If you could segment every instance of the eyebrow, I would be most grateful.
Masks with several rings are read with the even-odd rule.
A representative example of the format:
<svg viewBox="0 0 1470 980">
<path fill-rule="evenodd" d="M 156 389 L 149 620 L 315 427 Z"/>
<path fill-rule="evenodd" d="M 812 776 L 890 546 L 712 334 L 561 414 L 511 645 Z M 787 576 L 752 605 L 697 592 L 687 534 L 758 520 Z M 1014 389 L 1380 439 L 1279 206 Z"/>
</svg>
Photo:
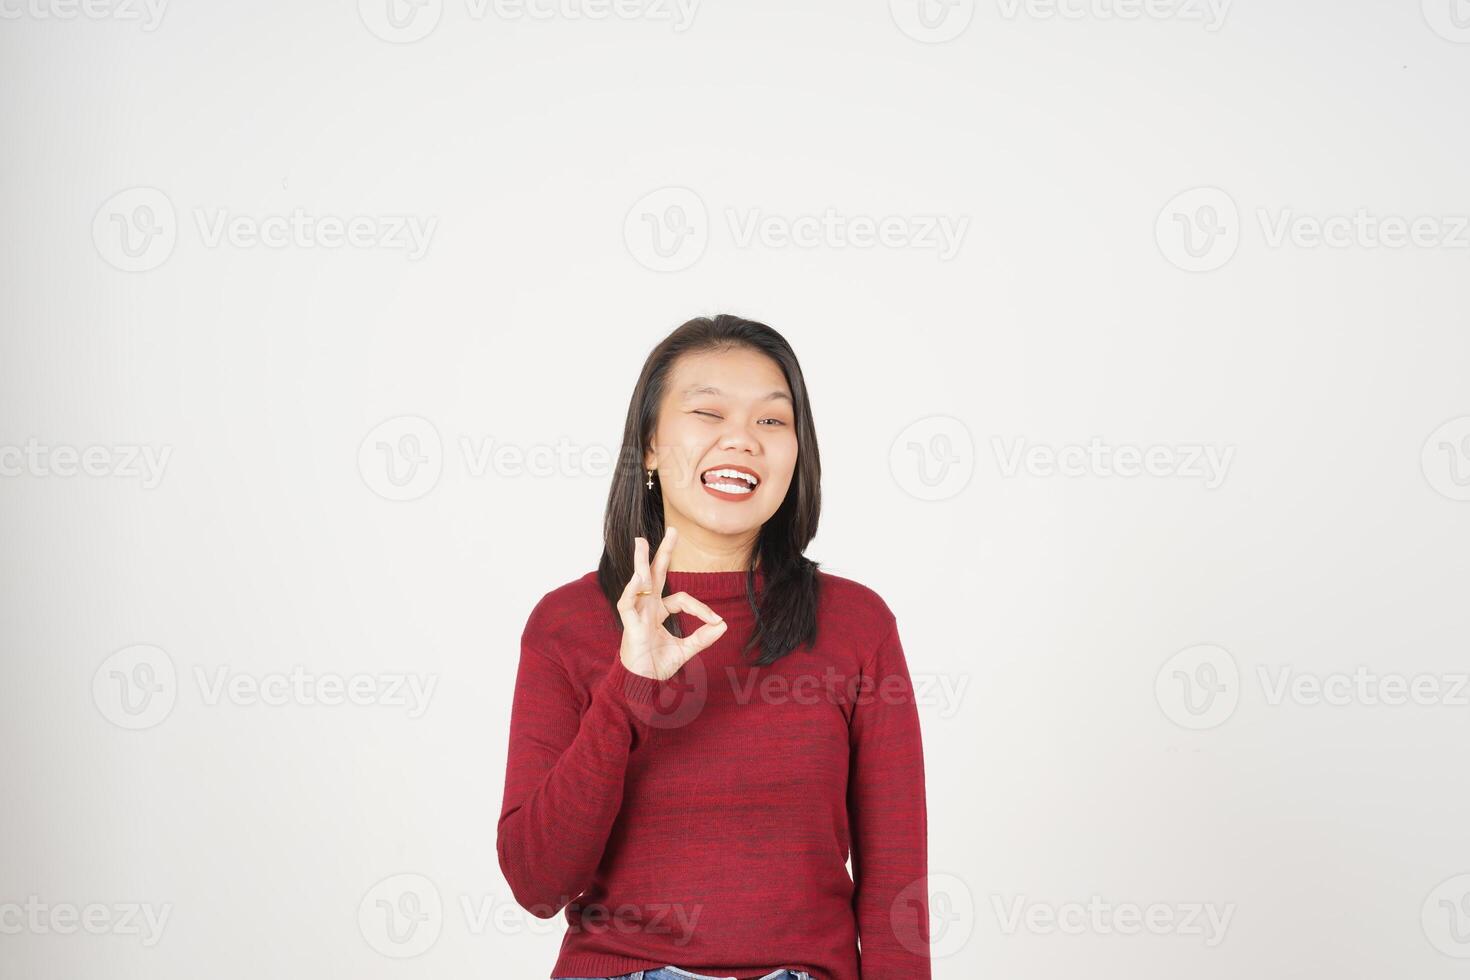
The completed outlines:
<svg viewBox="0 0 1470 980">
<path fill-rule="evenodd" d="M 699 384 L 691 386 L 683 391 L 683 397 L 686 401 L 697 395 L 707 395 L 722 396 L 726 394 L 718 388 L 708 385 Z M 793 399 L 784 391 L 777 390 L 769 393 L 760 400 L 764 401 L 781 400 L 791 403 Z"/>
</svg>

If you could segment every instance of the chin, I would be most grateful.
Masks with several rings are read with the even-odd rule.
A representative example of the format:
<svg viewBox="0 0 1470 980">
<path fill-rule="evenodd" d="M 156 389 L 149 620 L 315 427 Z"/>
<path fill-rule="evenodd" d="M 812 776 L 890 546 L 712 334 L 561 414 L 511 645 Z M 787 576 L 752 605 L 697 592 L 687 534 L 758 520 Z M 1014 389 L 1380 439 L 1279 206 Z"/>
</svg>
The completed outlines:
<svg viewBox="0 0 1470 980">
<path fill-rule="evenodd" d="M 711 533 L 727 535 L 741 535 L 760 528 L 768 515 L 764 517 L 755 514 L 755 519 L 747 516 L 741 516 L 737 518 L 727 515 L 719 516 L 701 513 L 696 521 L 700 526 Z"/>
</svg>

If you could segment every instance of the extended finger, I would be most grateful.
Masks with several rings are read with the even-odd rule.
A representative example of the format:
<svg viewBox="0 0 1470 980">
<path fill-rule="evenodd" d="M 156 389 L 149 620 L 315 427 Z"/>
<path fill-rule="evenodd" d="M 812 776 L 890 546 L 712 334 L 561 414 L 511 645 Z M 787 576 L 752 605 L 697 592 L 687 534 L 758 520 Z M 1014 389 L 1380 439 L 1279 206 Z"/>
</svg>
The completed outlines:
<svg viewBox="0 0 1470 980">
<path fill-rule="evenodd" d="M 646 541 L 640 537 L 635 539 L 635 570 L 626 585 L 618 601 L 617 606 L 618 611 L 626 616 L 635 613 L 637 602 L 637 592 L 648 588 L 637 568 L 639 547 L 646 551 Z"/>
<path fill-rule="evenodd" d="M 650 588 L 647 583 L 651 582 L 651 576 L 649 564 L 649 544 L 646 538 L 639 536 L 634 539 L 634 562 L 635 578 L 639 578 L 643 583 L 639 588 Z"/>
<path fill-rule="evenodd" d="M 662 593 L 666 579 L 667 572 L 671 561 L 673 547 L 677 533 L 675 527 L 669 526 L 661 543 L 652 565 L 651 575 L 653 591 L 658 594 Z"/>
</svg>

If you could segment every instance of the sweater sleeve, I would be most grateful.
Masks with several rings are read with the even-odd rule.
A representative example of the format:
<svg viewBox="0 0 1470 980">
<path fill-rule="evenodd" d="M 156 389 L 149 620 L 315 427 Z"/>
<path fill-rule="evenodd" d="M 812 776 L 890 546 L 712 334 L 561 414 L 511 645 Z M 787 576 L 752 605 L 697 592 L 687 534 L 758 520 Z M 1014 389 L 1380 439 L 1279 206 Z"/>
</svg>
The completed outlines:
<svg viewBox="0 0 1470 980">
<path fill-rule="evenodd" d="M 851 755 L 848 798 L 855 891 L 853 901 L 859 936 L 862 980 L 926 980 L 930 977 L 926 799 L 921 734 L 916 702 L 895 620 L 865 667 L 851 721 Z"/>
<path fill-rule="evenodd" d="M 648 732 L 647 708 L 658 696 L 658 681 L 629 672 L 615 653 L 608 672 L 592 686 L 590 703 L 583 712 L 582 699 L 554 651 L 538 605 L 523 633 L 512 706 L 504 795 L 497 833 L 498 862 L 518 904 L 537 917 L 549 919 L 584 892 L 592 881 L 621 803 L 629 753 Z"/>
</svg>

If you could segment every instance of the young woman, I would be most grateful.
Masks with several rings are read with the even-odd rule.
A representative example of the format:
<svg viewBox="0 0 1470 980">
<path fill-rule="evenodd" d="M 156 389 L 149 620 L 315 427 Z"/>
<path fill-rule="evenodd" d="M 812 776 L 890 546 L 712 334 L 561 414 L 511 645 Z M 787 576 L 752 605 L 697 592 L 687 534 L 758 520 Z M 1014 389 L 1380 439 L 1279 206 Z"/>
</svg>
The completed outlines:
<svg viewBox="0 0 1470 980">
<path fill-rule="evenodd" d="M 662 980 L 925 980 L 929 979 L 925 780 L 917 710 L 894 614 L 876 593 L 853 580 L 825 573 L 803 554 L 819 523 L 820 463 L 809 400 L 798 361 L 784 338 L 764 324 L 725 315 L 691 320 L 650 353 L 632 396 L 605 518 L 600 568 L 543 595 L 525 625 L 513 701 L 505 789 L 497 840 L 499 863 L 519 905 L 544 919 L 565 908 L 568 927 L 551 978 Z"/>
</svg>

